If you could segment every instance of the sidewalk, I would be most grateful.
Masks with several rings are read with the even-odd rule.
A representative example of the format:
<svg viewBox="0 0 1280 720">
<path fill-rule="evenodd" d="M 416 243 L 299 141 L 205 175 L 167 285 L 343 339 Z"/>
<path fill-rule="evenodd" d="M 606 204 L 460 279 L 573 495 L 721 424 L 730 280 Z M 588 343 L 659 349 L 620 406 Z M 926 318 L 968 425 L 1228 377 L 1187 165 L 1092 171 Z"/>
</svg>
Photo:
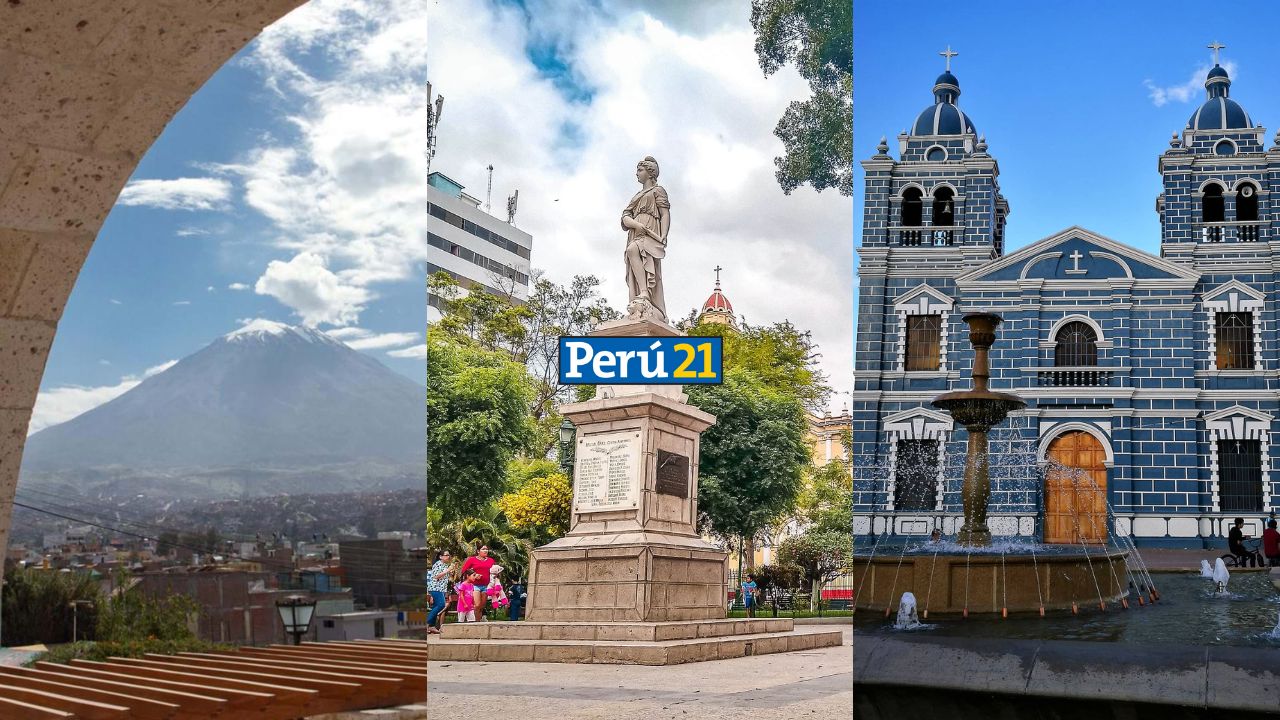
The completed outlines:
<svg viewBox="0 0 1280 720">
<path fill-rule="evenodd" d="M 775 720 L 807 720 L 819 718 L 848 718 L 852 705 L 852 628 L 845 630 L 843 646 L 796 652 L 666 666 L 501 662 L 497 663 L 429 661 L 429 706 L 431 718 L 496 716 L 536 720 L 616 720 L 620 718 L 644 718 L 648 720 L 686 720 L 697 717 L 755 716 Z"/>
</svg>

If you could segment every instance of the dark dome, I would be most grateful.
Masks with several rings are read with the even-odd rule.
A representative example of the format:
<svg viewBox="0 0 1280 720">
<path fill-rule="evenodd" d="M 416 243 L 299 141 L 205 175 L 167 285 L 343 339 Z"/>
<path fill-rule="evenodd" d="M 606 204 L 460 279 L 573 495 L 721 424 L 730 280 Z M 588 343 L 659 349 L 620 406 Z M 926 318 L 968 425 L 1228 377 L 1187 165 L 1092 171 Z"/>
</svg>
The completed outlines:
<svg viewBox="0 0 1280 720">
<path fill-rule="evenodd" d="M 1253 127 L 1251 119 L 1246 111 L 1236 102 L 1228 97 L 1231 81 L 1225 68 L 1216 65 L 1208 72 L 1205 83 L 1207 99 L 1188 121 L 1187 128 L 1193 130 L 1223 130 L 1248 129 Z"/>
<path fill-rule="evenodd" d="M 912 135 L 959 135 L 969 133 L 976 133 L 973 123 L 956 105 L 949 103 L 939 103 L 925 109 L 918 117 L 912 128 Z"/>
<path fill-rule="evenodd" d="M 938 85 L 948 84 L 954 86 L 958 89 L 959 83 L 957 78 L 951 72 L 947 71 L 940 75 L 939 75 L 935 82 L 935 86 Z"/>
<path fill-rule="evenodd" d="M 955 103 L 960 94 L 959 81 L 951 72 L 947 71 L 937 77 L 933 89 L 935 104 L 922 111 L 912 126 L 911 135 L 959 135 L 969 133 L 976 133 L 973 123 L 958 107 Z"/>
<path fill-rule="evenodd" d="M 1195 113 L 1188 122 L 1187 128 L 1193 130 L 1211 130 L 1246 129 L 1254 127 L 1247 112 L 1236 102 L 1225 96 L 1209 98 Z"/>
</svg>

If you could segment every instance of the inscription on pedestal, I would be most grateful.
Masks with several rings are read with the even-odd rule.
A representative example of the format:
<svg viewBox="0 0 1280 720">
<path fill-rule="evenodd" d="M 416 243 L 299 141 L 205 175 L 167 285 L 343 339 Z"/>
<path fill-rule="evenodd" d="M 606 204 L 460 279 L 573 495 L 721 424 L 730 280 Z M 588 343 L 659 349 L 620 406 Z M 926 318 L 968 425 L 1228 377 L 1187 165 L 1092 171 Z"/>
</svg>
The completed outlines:
<svg viewBox="0 0 1280 720">
<path fill-rule="evenodd" d="M 582 513 L 632 509 L 638 506 L 642 475 L 642 460 L 641 435 L 638 431 L 629 430 L 617 432 L 593 434 L 579 437 L 575 459 L 573 512 Z"/>
<path fill-rule="evenodd" d="M 688 457 L 663 450 L 657 450 L 656 493 L 674 496 L 684 499 L 689 497 L 690 466 Z"/>
</svg>

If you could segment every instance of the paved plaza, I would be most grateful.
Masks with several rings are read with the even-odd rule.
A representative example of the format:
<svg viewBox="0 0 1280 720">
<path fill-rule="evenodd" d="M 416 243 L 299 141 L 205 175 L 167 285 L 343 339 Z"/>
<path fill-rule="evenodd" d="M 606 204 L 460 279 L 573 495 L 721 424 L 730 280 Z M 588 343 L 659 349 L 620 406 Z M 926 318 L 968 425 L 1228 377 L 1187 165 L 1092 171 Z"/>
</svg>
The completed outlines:
<svg viewBox="0 0 1280 720">
<path fill-rule="evenodd" d="M 845 629 L 843 646 L 807 651 L 658 667 L 627 665 L 588 665 L 529 663 L 428 662 L 430 717 L 491 716 L 495 714 L 527 720 L 588 720 L 640 716 L 651 720 L 748 713 L 776 719 L 848 717 L 852 707 L 852 630 Z"/>
</svg>

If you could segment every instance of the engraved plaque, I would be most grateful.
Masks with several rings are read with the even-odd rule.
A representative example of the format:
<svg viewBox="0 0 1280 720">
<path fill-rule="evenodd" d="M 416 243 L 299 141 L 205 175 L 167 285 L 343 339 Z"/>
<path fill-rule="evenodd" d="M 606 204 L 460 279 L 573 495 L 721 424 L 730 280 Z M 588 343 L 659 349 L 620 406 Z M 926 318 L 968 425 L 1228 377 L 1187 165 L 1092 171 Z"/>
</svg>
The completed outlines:
<svg viewBox="0 0 1280 720">
<path fill-rule="evenodd" d="M 579 436 L 575 456 L 573 513 L 582 513 L 633 509 L 638 507 L 642 477 L 642 461 L 641 432 L 633 430 Z"/>
<path fill-rule="evenodd" d="M 657 459 L 656 482 L 656 493 L 670 495 L 686 499 L 689 497 L 690 466 L 688 457 L 658 449 Z"/>
</svg>

